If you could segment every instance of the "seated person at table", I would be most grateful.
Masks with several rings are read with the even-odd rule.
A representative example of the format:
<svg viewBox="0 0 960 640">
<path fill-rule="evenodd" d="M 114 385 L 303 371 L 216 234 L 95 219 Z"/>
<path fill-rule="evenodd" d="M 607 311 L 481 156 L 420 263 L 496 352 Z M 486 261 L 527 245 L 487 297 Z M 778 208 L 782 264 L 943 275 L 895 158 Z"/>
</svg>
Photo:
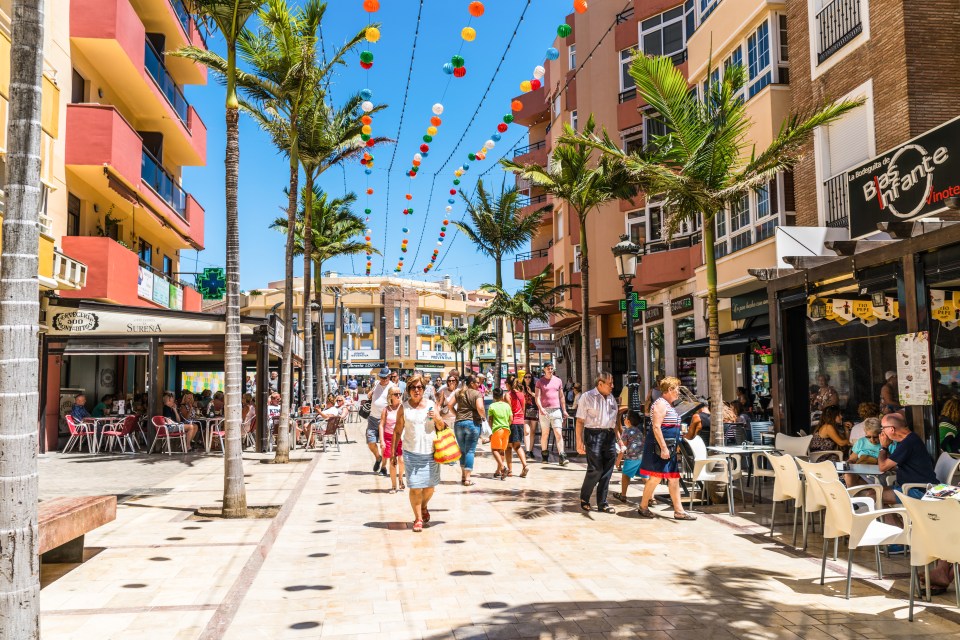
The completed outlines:
<svg viewBox="0 0 960 640">
<path fill-rule="evenodd" d="M 75 402 L 70 412 L 70 414 L 76 422 L 80 422 L 91 417 L 90 413 L 86 410 L 86 397 L 83 393 L 75 395 Z"/>
<path fill-rule="evenodd" d="M 174 393 L 166 392 L 162 397 L 163 406 L 162 413 L 169 433 L 178 433 L 184 430 L 186 437 L 186 442 L 191 445 L 189 449 L 193 450 L 192 442 L 197 433 L 198 429 L 197 425 L 192 423 L 184 423 L 177 408 Z"/>
<path fill-rule="evenodd" d="M 277 392 L 272 392 L 268 398 L 267 413 L 269 417 L 279 417 L 281 410 L 281 395 Z"/>
<path fill-rule="evenodd" d="M 100 401 L 94 408 L 92 412 L 92 417 L 104 417 L 108 415 L 113 401 L 113 396 L 108 394 L 101 397 Z"/>
<path fill-rule="evenodd" d="M 897 500 L 893 489 L 900 490 L 904 484 L 917 483 L 922 485 L 938 483 L 933 462 L 922 439 L 910 430 L 903 416 L 897 412 L 883 416 L 881 423 L 881 430 L 879 435 L 880 445 L 878 464 L 881 471 L 885 472 L 896 470 L 896 481 L 893 488 L 884 488 L 883 499 L 884 504 L 895 504 Z M 921 500 L 925 492 L 925 487 L 911 488 L 907 495 Z M 896 443 L 896 448 L 891 451 L 892 443 Z"/>
<path fill-rule="evenodd" d="M 877 464 L 880 449 L 879 436 L 881 427 L 879 417 L 870 417 L 863 421 L 863 427 L 865 434 L 854 443 L 851 454 L 848 460 L 849 464 L 866 464 L 873 465 Z M 846 473 L 845 482 L 848 487 L 865 484 L 866 480 L 861 476 L 850 473 Z"/>
<path fill-rule="evenodd" d="M 340 408 L 336 406 L 336 402 L 331 394 L 327 399 L 324 408 L 320 412 L 321 417 L 328 420 L 339 415 L 340 413 Z"/>
<path fill-rule="evenodd" d="M 940 446 L 942 451 L 950 453 L 956 453 L 960 452 L 960 440 L 958 440 L 958 426 L 960 426 L 960 401 L 956 398 L 950 398 L 944 405 L 941 413 L 938 426 Z"/>
<path fill-rule="evenodd" d="M 224 414 L 224 394 L 222 391 L 218 391 L 213 395 L 213 399 L 208 407 L 207 415 L 211 417 L 222 417 Z"/>
<path fill-rule="evenodd" d="M 201 392 L 200 396 L 196 400 L 196 404 L 197 406 L 203 414 L 206 414 L 209 405 L 212 400 L 212 391 L 207 388 Z"/>
<path fill-rule="evenodd" d="M 857 411 L 861 421 L 853 425 L 848 437 L 851 443 L 855 444 L 857 440 L 864 437 L 864 426 L 865 422 L 868 418 L 875 417 L 879 418 L 880 412 L 879 404 L 871 402 L 861 402 L 858 406 Z"/>
<path fill-rule="evenodd" d="M 842 413 L 839 407 L 835 405 L 825 408 L 821 414 L 819 426 L 815 428 L 810 444 L 809 452 L 833 451 L 850 446 L 850 442 L 844 436 L 844 430 L 842 424 Z"/>
<path fill-rule="evenodd" d="M 195 399 L 192 393 L 188 392 L 181 397 L 181 401 L 179 411 L 181 418 L 185 421 L 192 421 L 201 415 L 195 404 Z"/>
<path fill-rule="evenodd" d="M 248 434 L 253 428 L 256 415 L 256 408 L 253 395 L 249 393 L 245 393 L 242 397 L 242 417 L 241 434 L 244 435 Z"/>
</svg>

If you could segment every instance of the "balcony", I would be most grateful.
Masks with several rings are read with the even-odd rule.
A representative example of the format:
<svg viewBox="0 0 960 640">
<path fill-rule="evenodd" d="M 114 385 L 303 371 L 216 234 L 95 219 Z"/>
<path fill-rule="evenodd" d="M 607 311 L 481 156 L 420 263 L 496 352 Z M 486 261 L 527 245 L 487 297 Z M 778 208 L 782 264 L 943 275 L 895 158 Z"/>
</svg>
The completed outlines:
<svg viewBox="0 0 960 640">
<path fill-rule="evenodd" d="M 547 203 L 548 197 L 546 194 L 537 194 L 533 195 L 521 194 L 518 198 L 518 205 L 521 207 L 532 207 L 536 204 L 536 208 L 542 208 Z"/>
<path fill-rule="evenodd" d="M 190 45 L 203 49 L 208 49 L 204 29 L 188 11 L 184 0 L 128 0 L 147 31 L 165 35 L 165 50 L 172 51 Z M 207 68 L 180 58 L 171 58 L 168 63 L 178 81 L 183 84 L 205 84 L 207 79 Z"/>
<path fill-rule="evenodd" d="M 542 140 L 519 148 L 514 151 L 514 161 L 521 164 L 536 164 L 542 166 L 546 166 L 548 153 L 546 140 Z"/>
<path fill-rule="evenodd" d="M 206 128 L 196 111 L 185 99 L 176 77 L 166 65 L 168 61 L 151 45 L 140 17 L 127 0 L 73 0 L 70 13 L 70 35 L 72 47 L 104 74 L 104 96 L 123 96 L 126 114 L 130 116 L 137 130 L 159 132 L 164 136 L 164 155 L 178 165 L 200 166 L 206 163 Z M 155 1 L 164 11 L 173 12 L 166 2 Z"/>
<path fill-rule="evenodd" d="M 200 295 L 193 288 L 157 272 L 141 262 L 137 254 L 108 237 L 78 236 L 66 236 L 62 238 L 63 256 L 88 266 L 84 286 L 73 291 L 61 291 L 62 298 L 73 298 L 93 299 L 126 306 L 178 309 L 199 312 L 201 304 Z"/>
<path fill-rule="evenodd" d="M 58 290 L 62 291 L 83 289 L 86 285 L 87 275 L 87 265 L 79 261 L 69 257 L 57 250 L 53 251 L 53 277 L 58 285 Z"/>
<path fill-rule="evenodd" d="M 70 104 L 67 110 L 67 129 L 65 162 L 68 172 L 91 188 L 82 197 L 99 197 L 114 203 L 123 210 L 129 211 L 132 203 L 151 215 L 137 217 L 137 224 L 153 225 L 165 238 L 171 236 L 170 229 L 175 231 L 177 248 L 203 248 L 204 234 L 204 210 L 191 195 L 186 194 L 173 178 L 144 148 L 141 138 L 114 107 L 88 104 Z"/>
<path fill-rule="evenodd" d="M 372 333 L 372 323 L 367 323 L 358 322 L 356 323 L 344 323 L 344 333 L 350 335 L 367 335 Z"/>
<path fill-rule="evenodd" d="M 443 327 L 439 326 L 425 325 L 417 325 L 417 335 L 422 336 L 439 336 L 443 335 Z"/>
<path fill-rule="evenodd" d="M 516 255 L 514 265 L 514 277 L 519 280 L 527 280 L 541 273 L 550 262 L 550 249 L 540 249 Z"/>
<path fill-rule="evenodd" d="M 696 268 L 702 264 L 701 238 L 699 233 L 676 238 L 672 240 L 647 243 L 637 269 L 637 277 L 634 281 L 635 289 L 641 292 L 649 292 L 684 281 L 693 276 Z"/>
<path fill-rule="evenodd" d="M 522 94 L 513 98 L 520 101 L 522 105 L 522 109 L 515 113 L 515 122 L 523 126 L 529 127 L 549 119 L 549 106 L 547 102 L 547 94 L 545 86 L 541 86 L 539 89 Z"/>
<path fill-rule="evenodd" d="M 863 31 L 863 26 L 861 16 L 861 0 L 833 0 L 816 15 L 817 35 L 817 55 L 818 65 L 822 64 Z"/>
</svg>

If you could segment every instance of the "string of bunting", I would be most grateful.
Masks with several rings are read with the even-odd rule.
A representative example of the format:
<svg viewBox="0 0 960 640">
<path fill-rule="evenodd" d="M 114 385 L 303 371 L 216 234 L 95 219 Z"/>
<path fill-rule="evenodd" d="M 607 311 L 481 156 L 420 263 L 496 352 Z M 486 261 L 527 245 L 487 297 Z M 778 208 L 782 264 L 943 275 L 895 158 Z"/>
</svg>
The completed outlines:
<svg viewBox="0 0 960 640">
<path fill-rule="evenodd" d="M 370 197 L 374 194 L 374 190 L 370 185 L 370 176 L 372 172 L 375 158 L 371 150 L 374 146 L 373 131 L 373 119 L 371 114 L 374 109 L 372 101 L 373 93 L 370 87 L 370 77 L 369 70 L 373 67 L 374 55 L 369 47 L 360 53 L 360 66 L 365 72 L 367 88 L 363 89 L 360 93 L 362 99 L 361 108 L 364 114 L 361 118 L 362 127 L 361 132 L 361 138 L 368 148 L 362 155 L 360 162 L 363 167 L 366 178 L 364 220 L 367 224 L 364 237 L 366 249 L 365 275 L 370 277 L 372 268 L 372 231 L 369 225 L 372 212 Z M 381 31 L 372 24 L 372 14 L 378 12 L 380 7 L 379 0 L 363 0 L 363 9 L 368 13 L 368 26 L 365 32 L 365 38 L 369 45 L 377 44 L 381 37 Z"/>
</svg>

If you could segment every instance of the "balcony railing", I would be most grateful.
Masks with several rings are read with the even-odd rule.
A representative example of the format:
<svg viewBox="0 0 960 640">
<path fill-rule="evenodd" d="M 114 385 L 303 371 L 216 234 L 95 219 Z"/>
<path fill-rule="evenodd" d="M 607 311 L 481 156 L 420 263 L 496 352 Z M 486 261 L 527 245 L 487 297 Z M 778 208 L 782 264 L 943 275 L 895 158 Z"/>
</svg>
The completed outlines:
<svg viewBox="0 0 960 640">
<path fill-rule="evenodd" d="M 546 203 L 547 199 L 547 195 L 545 194 L 532 195 L 534 196 L 523 195 L 519 196 L 518 201 L 518 205 L 522 207 L 538 204 Z"/>
<path fill-rule="evenodd" d="M 53 275 L 62 288 L 75 290 L 80 289 L 86 286 L 87 272 L 87 266 L 81 262 L 68 257 L 59 251 L 55 250 L 53 256 Z"/>
<path fill-rule="evenodd" d="M 845 174 L 840 174 L 824 182 L 824 190 L 826 210 L 825 223 L 827 227 L 840 228 L 847 228 L 849 220 L 848 197 L 848 186 Z"/>
<path fill-rule="evenodd" d="M 514 151 L 514 157 L 517 157 L 545 147 L 546 145 L 546 141 L 542 140 L 519 148 Z"/>
<path fill-rule="evenodd" d="M 818 64 L 821 64 L 838 51 L 845 45 L 862 32 L 863 28 L 861 17 L 861 0 L 833 0 L 818 13 L 816 17 L 818 33 Z"/>
<path fill-rule="evenodd" d="M 537 258 L 545 258 L 549 256 L 549 249 L 539 249 L 515 255 L 515 262 L 519 262 Z"/>
<path fill-rule="evenodd" d="M 194 25 L 206 49 L 207 44 L 205 35 L 199 24 L 186 8 L 182 0 L 170 0 L 172 5 L 180 23 L 189 39 L 191 28 L 191 23 Z"/>
<path fill-rule="evenodd" d="M 159 196 L 170 205 L 173 210 L 186 221 L 186 193 L 173 178 L 160 164 L 149 151 L 143 148 L 142 155 L 141 176 L 144 181 L 156 191 Z"/>
<path fill-rule="evenodd" d="M 623 103 L 634 100 L 637 95 L 637 90 L 635 86 L 629 88 L 624 91 L 620 92 L 618 96 L 618 103 L 622 104 Z"/>
<path fill-rule="evenodd" d="M 179 86 L 174 82 L 165 66 L 161 57 L 149 40 L 145 40 L 145 67 L 180 119 L 182 123 L 186 126 L 188 122 L 189 106 Z"/>
<path fill-rule="evenodd" d="M 698 244 L 701 242 L 701 232 L 697 232 L 675 237 L 670 240 L 661 240 L 648 242 L 643 245 L 642 254 L 649 254 L 681 248 L 689 248 Z"/>
<path fill-rule="evenodd" d="M 344 333 L 352 335 L 364 335 L 372 333 L 372 323 L 367 323 L 358 322 L 356 323 L 344 323 Z"/>
</svg>

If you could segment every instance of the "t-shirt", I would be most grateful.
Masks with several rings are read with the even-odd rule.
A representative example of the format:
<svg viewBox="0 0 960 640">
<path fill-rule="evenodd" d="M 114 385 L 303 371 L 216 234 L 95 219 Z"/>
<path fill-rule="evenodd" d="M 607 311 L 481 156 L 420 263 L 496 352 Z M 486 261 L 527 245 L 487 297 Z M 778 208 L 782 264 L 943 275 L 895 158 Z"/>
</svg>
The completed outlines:
<svg viewBox="0 0 960 640">
<path fill-rule="evenodd" d="M 625 448 L 624 457 L 625 460 L 637 460 L 642 457 L 643 449 L 643 431 L 642 427 L 636 426 L 630 426 L 624 430 L 621 437 Z"/>
<path fill-rule="evenodd" d="M 394 387 L 393 383 L 389 383 L 385 386 L 379 383 L 373 387 L 371 394 L 371 416 L 378 418 L 382 413 L 383 409 L 387 406 L 389 398 L 389 390 Z"/>
<path fill-rule="evenodd" d="M 559 408 L 562 406 L 561 397 L 563 384 L 558 376 L 551 376 L 549 380 L 544 376 L 537 380 L 536 387 L 540 394 L 540 403 L 542 407 L 546 409 L 553 408 Z"/>
<path fill-rule="evenodd" d="M 880 446 L 879 442 L 874 443 L 865 437 L 861 437 L 853 444 L 852 453 L 853 453 L 859 456 L 867 456 L 875 458 L 878 458 L 879 454 Z"/>
<path fill-rule="evenodd" d="M 71 415 L 75 421 L 81 421 L 91 416 L 83 405 L 79 404 L 75 404 L 71 410 Z"/>
<path fill-rule="evenodd" d="M 896 482 L 900 485 L 911 483 L 925 484 L 929 483 L 938 484 L 932 460 L 927 451 L 923 441 L 916 434 L 911 432 L 901 441 L 897 445 L 896 449 L 891 452 L 889 456 L 897 465 L 896 470 Z"/>
<path fill-rule="evenodd" d="M 503 429 L 510 429 L 513 412 L 509 404 L 501 400 L 492 403 L 488 409 L 487 414 L 490 420 L 490 425 L 493 432 Z"/>
<path fill-rule="evenodd" d="M 171 420 L 175 422 L 180 422 L 180 419 L 175 409 L 172 407 L 163 404 L 162 411 L 163 417 Z"/>
<path fill-rule="evenodd" d="M 107 407 L 105 403 L 101 402 L 94 407 L 92 414 L 93 417 L 103 417 L 106 415 Z"/>
<path fill-rule="evenodd" d="M 523 424 L 524 420 L 525 406 L 525 397 L 523 393 L 519 391 L 509 392 L 510 403 L 512 410 L 512 424 Z"/>
<path fill-rule="evenodd" d="M 478 391 L 468 388 L 457 392 L 456 399 L 456 421 L 479 421 L 480 417 L 476 409 L 476 404 L 481 395 Z"/>
</svg>

